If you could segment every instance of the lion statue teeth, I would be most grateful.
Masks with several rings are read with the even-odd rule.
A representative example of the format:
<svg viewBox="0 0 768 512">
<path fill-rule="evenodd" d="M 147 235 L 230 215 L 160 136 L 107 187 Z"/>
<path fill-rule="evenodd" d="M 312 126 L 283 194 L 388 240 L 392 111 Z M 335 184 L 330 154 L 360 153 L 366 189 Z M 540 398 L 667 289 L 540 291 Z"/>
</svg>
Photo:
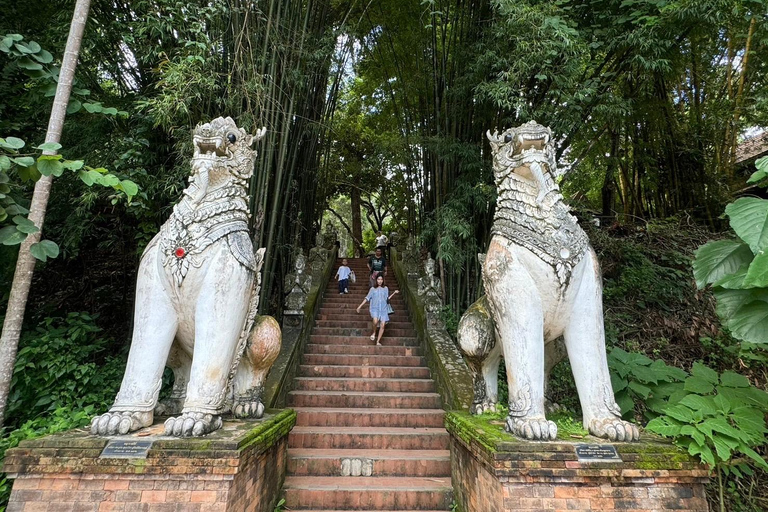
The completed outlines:
<svg viewBox="0 0 768 512">
<path fill-rule="evenodd" d="M 177 436 L 202 436 L 222 427 L 222 413 L 230 410 L 238 417 L 261 417 L 264 412 L 261 396 L 264 379 L 280 350 L 281 336 L 277 322 L 271 317 L 257 315 L 260 286 L 260 272 L 265 248 L 254 252 L 249 231 L 248 184 L 253 172 L 256 153 L 250 146 L 265 135 L 265 128 L 254 136 L 237 127 L 232 118 L 220 118 L 197 126 L 193 135 L 194 149 L 188 186 L 169 218 L 144 251 L 138 272 L 133 336 L 125 374 L 114 404 L 108 412 L 93 419 L 90 432 L 101 435 L 124 434 L 151 425 L 155 414 L 172 415 L 165 423 L 165 434 Z M 171 397 L 157 404 L 165 365 L 173 370 L 175 379 Z"/>
<path fill-rule="evenodd" d="M 532 121 L 519 127 L 487 135 L 493 152 L 493 165 L 498 194 L 490 246 L 482 264 L 483 280 L 486 294 L 467 310 L 459 324 L 459 345 L 474 374 L 475 397 L 471 410 L 473 414 L 495 410 L 497 401 L 497 370 L 500 358 L 504 357 L 509 393 L 509 414 L 506 421 L 507 430 L 522 438 L 536 440 L 554 440 L 558 432 L 555 423 L 546 419 L 545 389 L 548 372 L 565 354 L 569 357 L 583 412 L 583 425 L 594 435 L 616 441 L 634 441 L 639 439 L 639 430 L 634 424 L 622 420 L 612 391 L 605 347 L 601 277 L 597 258 L 586 236 L 564 202 L 557 183 L 558 173 L 551 130 Z"/>
</svg>

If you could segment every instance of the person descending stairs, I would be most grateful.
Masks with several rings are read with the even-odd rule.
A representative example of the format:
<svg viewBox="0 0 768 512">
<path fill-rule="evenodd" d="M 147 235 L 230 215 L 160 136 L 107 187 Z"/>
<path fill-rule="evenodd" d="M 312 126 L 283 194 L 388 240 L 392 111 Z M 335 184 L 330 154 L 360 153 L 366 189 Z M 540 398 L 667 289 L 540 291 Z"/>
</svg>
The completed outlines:
<svg viewBox="0 0 768 512">
<path fill-rule="evenodd" d="M 288 439 L 288 472 L 283 489 L 286 510 L 450 511 L 452 499 L 448 434 L 443 425 L 443 410 L 417 339 L 401 293 L 391 299 L 393 310 L 379 347 L 371 339 L 371 318 L 366 304 L 358 314 L 355 310 L 369 291 L 367 259 L 348 259 L 349 266 L 357 275 L 357 282 L 350 285 L 349 294 L 340 294 L 336 280 L 329 281 L 293 390 L 289 393 L 288 406 L 298 411 L 297 422 Z M 399 288 L 391 270 L 385 282 L 390 294 Z"/>
</svg>

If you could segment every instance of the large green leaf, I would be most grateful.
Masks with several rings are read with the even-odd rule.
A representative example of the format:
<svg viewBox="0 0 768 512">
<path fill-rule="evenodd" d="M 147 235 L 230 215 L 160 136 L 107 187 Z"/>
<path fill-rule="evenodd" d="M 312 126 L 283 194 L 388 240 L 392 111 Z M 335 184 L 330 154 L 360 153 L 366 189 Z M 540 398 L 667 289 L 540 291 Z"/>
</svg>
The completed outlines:
<svg viewBox="0 0 768 512">
<path fill-rule="evenodd" d="M 727 327 L 731 330 L 731 334 L 738 339 L 758 344 L 764 344 L 768 343 L 768 303 L 761 300 L 755 300 L 740 307 L 731 317 L 727 323 Z"/>
<path fill-rule="evenodd" d="M 37 259 L 46 262 L 48 258 L 56 258 L 59 253 L 59 248 L 57 244 L 49 240 L 43 240 L 43 241 L 30 245 L 30 253 Z"/>
<path fill-rule="evenodd" d="M 713 283 L 728 275 L 732 274 L 753 259 L 753 255 L 748 246 L 742 242 L 734 240 L 719 240 L 710 242 L 702 246 L 696 251 L 693 269 L 697 287 L 702 288 L 708 284 Z"/>
<path fill-rule="evenodd" d="M 671 418 L 664 417 L 660 417 L 652 420 L 646 425 L 646 429 L 650 431 L 666 437 L 671 437 L 679 435 L 682 428 L 681 424 Z"/>
<path fill-rule="evenodd" d="M 717 312 L 721 319 L 725 322 L 729 319 L 743 306 L 755 300 L 763 300 L 768 302 L 768 290 L 759 288 L 754 289 L 734 290 L 728 290 L 719 288 L 715 288 L 713 291 L 717 301 Z"/>
<path fill-rule="evenodd" d="M 61 155 L 43 155 L 37 158 L 37 168 L 40 173 L 46 176 L 52 175 L 55 176 L 59 176 L 64 172 L 64 168 L 61 162 Z"/>
<path fill-rule="evenodd" d="M 727 289 L 745 289 L 744 282 L 746 276 L 749 269 L 749 265 L 745 264 L 736 271 L 735 273 L 727 275 L 713 283 L 713 287 L 719 287 Z"/>
<path fill-rule="evenodd" d="M 749 380 L 744 376 L 733 371 L 729 370 L 722 373 L 720 377 L 721 383 L 724 386 L 740 388 L 745 388 L 750 386 Z"/>
<path fill-rule="evenodd" d="M 718 384 L 719 378 L 717 372 L 703 364 L 698 362 L 695 362 L 692 367 L 691 373 L 693 376 L 701 378 L 712 384 Z"/>
<path fill-rule="evenodd" d="M 683 398 L 680 402 L 680 404 L 684 405 L 693 410 L 698 410 L 707 415 L 715 415 L 717 412 L 717 408 L 712 397 L 707 397 L 691 394 Z"/>
<path fill-rule="evenodd" d="M 748 244 L 753 253 L 757 254 L 768 247 L 768 200 L 752 197 L 743 197 L 726 206 L 726 213 L 730 220 L 730 225 L 741 239 Z"/>
<path fill-rule="evenodd" d="M 768 253 L 764 252 L 760 252 L 755 257 L 749 266 L 743 282 L 743 287 L 747 288 L 762 287 L 768 287 Z"/>
<path fill-rule="evenodd" d="M 7 226 L 1 229 L 0 230 L 0 243 L 4 245 L 16 245 L 22 243 L 27 236 L 25 233 L 18 231 L 15 225 L 11 226 Z"/>
</svg>

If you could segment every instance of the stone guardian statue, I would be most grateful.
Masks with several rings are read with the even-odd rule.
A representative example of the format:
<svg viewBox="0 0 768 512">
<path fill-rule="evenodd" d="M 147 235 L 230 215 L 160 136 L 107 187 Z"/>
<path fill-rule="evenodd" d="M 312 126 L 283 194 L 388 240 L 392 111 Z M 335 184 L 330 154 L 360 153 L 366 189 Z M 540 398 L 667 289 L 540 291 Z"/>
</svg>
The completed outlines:
<svg viewBox="0 0 768 512">
<path fill-rule="evenodd" d="M 137 279 L 133 337 L 123 381 L 111 410 L 93 419 L 90 432 L 102 435 L 126 434 L 152 424 L 156 406 L 159 413 L 176 415 L 165 421 L 165 434 L 177 436 L 202 436 L 221 427 L 223 413 L 230 409 L 237 417 L 262 417 L 264 408 L 260 400 L 263 382 L 280 349 L 281 337 L 278 323 L 271 317 L 257 317 L 263 249 L 254 252 L 248 227 L 248 182 L 253 172 L 256 153 L 250 145 L 264 136 L 265 128 L 253 136 L 238 128 L 231 118 L 217 118 L 209 123 L 198 125 L 193 134 L 194 149 L 189 184 L 169 218 L 146 248 L 141 260 Z M 171 397 L 157 406 L 165 365 L 172 367 L 175 381 Z"/>
<path fill-rule="evenodd" d="M 493 166 L 498 195 L 490 245 L 482 267 L 486 297 L 468 310 L 459 326 L 459 343 L 476 374 L 474 414 L 493 408 L 496 397 L 495 369 L 501 354 L 504 358 L 509 392 L 509 411 L 505 429 L 520 437 L 533 440 L 555 440 L 557 432 L 556 424 L 545 417 L 545 377 L 557 357 L 545 349 L 562 336 L 572 368 L 583 412 L 583 425 L 594 435 L 616 441 L 633 441 L 639 438 L 638 427 L 621 419 L 610 382 L 605 345 L 601 277 L 597 258 L 585 234 L 565 204 L 556 181 L 557 173 L 551 130 L 532 121 L 517 128 L 511 128 L 501 133 L 487 134 L 493 153 Z"/>
</svg>

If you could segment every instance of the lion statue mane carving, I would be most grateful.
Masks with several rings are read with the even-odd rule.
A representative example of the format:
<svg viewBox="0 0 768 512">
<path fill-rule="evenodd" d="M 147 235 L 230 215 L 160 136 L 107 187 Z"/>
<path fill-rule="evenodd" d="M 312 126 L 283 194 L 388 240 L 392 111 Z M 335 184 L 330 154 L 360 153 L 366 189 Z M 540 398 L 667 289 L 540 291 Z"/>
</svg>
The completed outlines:
<svg viewBox="0 0 768 512">
<path fill-rule="evenodd" d="M 473 414 L 495 409 L 497 398 L 497 370 L 500 358 L 504 357 L 509 393 L 509 411 L 505 429 L 520 437 L 535 440 L 554 440 L 557 434 L 556 424 L 545 417 L 545 385 L 549 370 L 568 353 L 583 412 L 583 425 L 594 435 L 616 441 L 633 441 L 639 438 L 638 427 L 621 419 L 611 386 L 605 346 L 601 277 L 597 258 L 584 233 L 564 202 L 556 181 L 558 176 L 551 130 L 532 121 L 519 127 L 488 135 L 493 153 L 493 166 L 498 195 L 490 245 L 482 265 L 483 278 L 486 294 L 468 309 L 459 323 L 459 344 L 474 374 L 475 397 L 471 410 Z"/>
<path fill-rule="evenodd" d="M 230 410 L 237 417 L 262 417 L 265 408 L 260 401 L 264 378 L 280 351 L 281 335 L 277 321 L 267 316 L 257 317 L 263 249 L 254 252 L 248 228 L 248 182 L 253 172 L 256 153 L 250 145 L 264 136 L 265 128 L 253 136 L 238 128 L 231 118 L 217 118 L 209 123 L 198 125 L 193 134 L 194 147 L 189 184 L 169 218 L 144 251 L 138 272 L 133 336 L 125 374 L 114 404 L 108 412 L 92 419 L 92 434 L 109 435 L 124 434 L 153 424 L 154 413 L 173 415 L 165 423 L 165 434 L 177 436 L 200 436 L 222 427 L 222 414 Z M 175 379 L 171 397 L 158 404 L 163 372 L 166 365 L 173 370 Z"/>
</svg>

